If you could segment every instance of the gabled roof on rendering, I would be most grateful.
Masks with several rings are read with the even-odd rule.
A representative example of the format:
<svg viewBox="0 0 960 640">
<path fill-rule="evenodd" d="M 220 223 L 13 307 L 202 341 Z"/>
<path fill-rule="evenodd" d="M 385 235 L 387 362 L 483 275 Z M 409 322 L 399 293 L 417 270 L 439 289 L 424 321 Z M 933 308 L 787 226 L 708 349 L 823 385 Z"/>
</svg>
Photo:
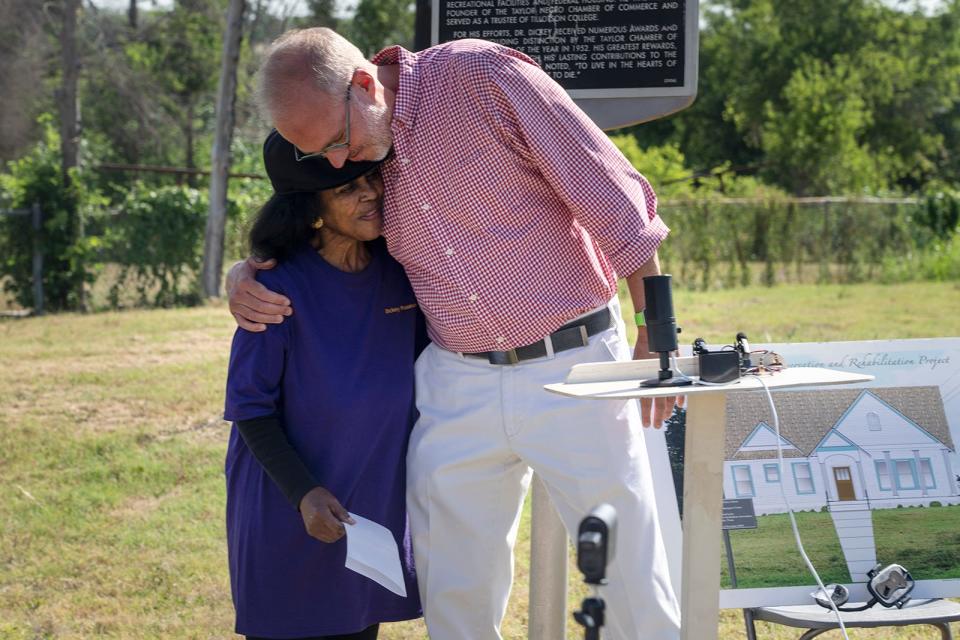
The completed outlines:
<svg viewBox="0 0 960 640">
<path fill-rule="evenodd" d="M 939 389 L 935 386 L 859 389 L 827 389 L 808 391 L 783 391 L 774 393 L 774 402 L 779 415 L 781 436 L 796 446 L 800 451 L 784 451 L 784 457 L 806 457 L 812 454 L 817 446 L 847 411 L 863 394 L 870 394 L 950 448 L 954 449 Z M 769 458 L 770 453 L 759 451 L 738 451 L 756 430 L 760 423 L 773 424 L 765 392 L 734 392 L 727 395 L 727 425 L 725 451 L 727 460 L 739 460 Z"/>
</svg>

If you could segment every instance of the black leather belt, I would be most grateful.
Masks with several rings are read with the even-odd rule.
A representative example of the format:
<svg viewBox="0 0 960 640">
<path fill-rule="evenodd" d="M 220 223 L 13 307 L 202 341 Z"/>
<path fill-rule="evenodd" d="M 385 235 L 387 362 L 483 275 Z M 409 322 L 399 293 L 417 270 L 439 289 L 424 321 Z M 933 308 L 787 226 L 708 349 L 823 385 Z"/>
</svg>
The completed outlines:
<svg viewBox="0 0 960 640">
<path fill-rule="evenodd" d="M 588 338 L 609 328 L 612 324 L 609 308 L 605 307 L 589 315 L 569 323 L 549 335 L 555 353 L 588 345 Z M 463 353 L 464 356 L 482 358 L 487 359 L 491 364 L 504 365 L 516 364 L 522 361 L 544 357 L 548 355 L 545 338 L 534 343 L 506 351 L 494 351 L 475 353 Z"/>
</svg>

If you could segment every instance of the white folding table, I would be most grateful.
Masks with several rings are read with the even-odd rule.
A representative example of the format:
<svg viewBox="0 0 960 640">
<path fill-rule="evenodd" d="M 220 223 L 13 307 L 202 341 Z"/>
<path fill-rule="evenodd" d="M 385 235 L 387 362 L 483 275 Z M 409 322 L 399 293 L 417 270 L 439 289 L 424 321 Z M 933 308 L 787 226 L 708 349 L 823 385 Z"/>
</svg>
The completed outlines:
<svg viewBox="0 0 960 640">
<path fill-rule="evenodd" d="M 749 376 L 723 386 L 646 387 L 641 384 L 642 380 L 656 377 L 659 366 L 658 359 L 607 363 L 588 363 L 575 366 L 564 382 L 544 386 L 549 391 L 578 398 L 619 399 L 652 398 L 683 395 L 687 397 L 684 468 L 682 566 L 680 595 L 683 640 L 716 640 L 718 632 L 720 575 L 721 567 L 722 475 L 724 459 L 724 434 L 726 426 L 726 394 L 732 391 L 755 391 L 764 388 L 759 380 Z M 872 376 L 818 368 L 788 368 L 762 377 L 771 390 L 794 387 L 862 383 L 872 380 Z M 684 373 L 693 376 L 697 373 L 695 358 L 678 358 L 678 365 Z"/>
</svg>

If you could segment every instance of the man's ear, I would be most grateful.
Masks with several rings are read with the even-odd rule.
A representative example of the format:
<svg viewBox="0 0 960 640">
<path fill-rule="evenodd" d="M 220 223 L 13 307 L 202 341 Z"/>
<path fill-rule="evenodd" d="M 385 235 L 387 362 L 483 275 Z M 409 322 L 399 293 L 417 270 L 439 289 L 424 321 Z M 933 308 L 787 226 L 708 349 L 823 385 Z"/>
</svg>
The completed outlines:
<svg viewBox="0 0 960 640">
<path fill-rule="evenodd" d="M 379 87 L 375 77 L 365 69 L 359 68 L 354 71 L 351 81 L 353 87 L 353 91 L 359 90 L 366 94 L 369 99 L 375 100 L 379 91 Z"/>
</svg>

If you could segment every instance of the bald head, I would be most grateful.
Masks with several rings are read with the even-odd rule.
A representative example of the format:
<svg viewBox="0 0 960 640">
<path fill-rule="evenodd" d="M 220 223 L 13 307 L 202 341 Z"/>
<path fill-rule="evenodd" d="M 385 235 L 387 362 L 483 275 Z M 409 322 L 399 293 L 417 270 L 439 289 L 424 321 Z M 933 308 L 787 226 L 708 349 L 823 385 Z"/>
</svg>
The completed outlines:
<svg viewBox="0 0 960 640">
<path fill-rule="evenodd" d="M 261 67 L 258 90 L 258 100 L 262 115 L 274 124 L 285 114 L 294 111 L 299 102 L 327 96 L 342 96 L 356 69 L 372 67 L 357 47 L 332 30 L 321 27 L 288 31 L 277 39 L 271 46 Z"/>
</svg>

